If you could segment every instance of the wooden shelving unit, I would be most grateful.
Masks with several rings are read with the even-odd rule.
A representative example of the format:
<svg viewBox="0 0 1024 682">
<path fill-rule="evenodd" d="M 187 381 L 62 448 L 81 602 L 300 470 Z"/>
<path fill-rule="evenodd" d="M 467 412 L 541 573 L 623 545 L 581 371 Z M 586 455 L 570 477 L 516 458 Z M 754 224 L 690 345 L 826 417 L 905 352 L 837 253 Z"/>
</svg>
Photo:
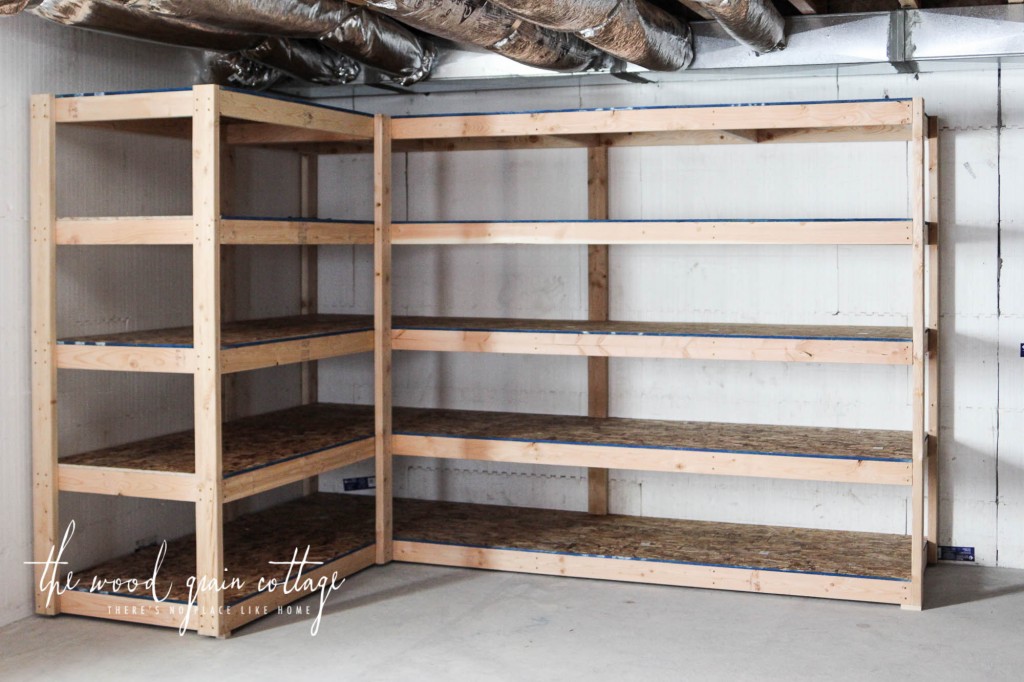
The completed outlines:
<svg viewBox="0 0 1024 682">
<path fill-rule="evenodd" d="M 311 574 L 349 573 L 391 560 L 629 581 L 882 602 L 922 608 L 924 565 L 935 557 L 937 513 L 938 363 L 938 123 L 925 115 L 921 99 L 400 117 L 372 116 L 208 86 L 185 90 L 68 97 L 37 96 L 32 103 L 33 380 L 36 560 L 58 542 L 58 491 L 126 495 L 195 503 L 196 535 L 171 542 L 163 575 L 174 582 L 171 604 L 184 602 L 180 584 L 192 576 L 248 575 L 275 552 L 308 545 L 323 565 Z M 909 328 L 623 321 L 609 319 L 609 244 L 727 245 L 874 244 L 907 250 L 913 285 Z M 621 146 L 848 142 L 906 143 L 911 165 L 909 218 L 784 220 L 608 220 L 608 148 Z M 913 418 L 904 431 L 683 422 L 609 417 L 610 357 L 892 365 L 910 368 Z M 419 244 L 539 244 L 588 246 L 588 319 L 391 318 L 392 247 Z M 910 532 L 896 535 L 609 515 L 608 472 L 613 469 L 905 486 L 910 492 Z M 589 217 L 580 221 L 392 222 L 391 155 L 398 152 L 587 148 Z M 194 320 L 189 327 L 57 339 L 55 313 L 55 248 L 89 244 L 192 245 Z M 59 219 L 55 203 L 55 141 L 58 124 L 101 127 L 191 140 L 194 155 L 193 216 Z M 588 358 L 588 416 L 564 416 L 391 407 L 392 350 L 570 355 Z M 57 459 L 56 369 L 191 373 L 195 383 L 195 430 Z M 403 456 L 586 467 L 589 510 L 574 512 L 407 500 L 392 501 L 392 456 Z M 301 245 L 303 252 L 301 315 L 269 320 L 234 321 L 222 296 L 222 245 Z M 301 217 L 281 220 L 225 215 L 220 189 L 221 165 L 234 144 L 286 149 L 302 154 L 303 208 Z M 367 244 L 374 249 L 374 315 L 319 315 L 316 308 L 317 252 L 319 244 Z M 316 216 L 317 154 L 373 153 L 374 221 L 324 221 Z M 224 420 L 222 383 L 237 372 L 302 362 L 304 405 L 271 414 Z M 369 458 L 375 460 L 376 498 L 318 494 L 225 523 L 224 504 Z M 364 351 L 375 355 L 374 406 L 317 404 L 316 360 Z M 182 615 L 143 609 L 128 594 L 72 591 L 50 604 L 37 594 L 39 613 L 71 613 L 177 627 Z M 202 595 L 189 614 L 199 634 L 221 636 L 261 615 L 258 608 L 224 609 L 233 605 L 274 606 L 302 596 L 238 591 Z M 154 548 L 86 570 L 87 576 L 150 575 Z"/>
<path fill-rule="evenodd" d="M 328 562 L 310 575 L 351 574 L 376 562 L 391 539 L 379 544 L 375 517 L 389 517 L 390 498 L 378 494 L 376 515 L 321 495 L 227 522 L 225 504 L 300 480 L 314 494 L 317 475 L 371 457 L 382 463 L 373 410 L 316 404 L 316 360 L 376 350 L 375 331 L 388 322 L 371 317 L 317 315 L 316 309 L 317 244 L 373 244 L 380 224 L 319 219 L 316 214 L 317 156 L 305 154 L 301 161 L 302 216 L 282 219 L 225 216 L 229 198 L 222 195 L 222 178 L 232 168 L 232 148 L 261 133 L 284 137 L 305 132 L 369 145 L 379 166 L 390 153 L 375 132 L 382 122 L 370 115 L 212 86 L 198 86 L 194 89 L 32 98 L 32 261 L 35 559 L 42 562 L 60 541 L 59 492 L 71 492 L 183 501 L 195 504 L 196 535 L 173 543 L 164 570 L 179 592 L 188 577 L 219 582 L 226 570 L 250 577 L 267 570 L 267 559 L 286 560 L 294 548 L 310 544 L 315 558 Z M 182 328 L 115 333 L 58 340 L 56 329 L 56 250 L 81 245 L 176 245 L 192 247 L 193 324 Z M 187 216 L 59 217 L 56 204 L 56 148 L 58 127 L 91 126 L 191 140 L 193 214 Z M 194 430 L 57 459 L 57 369 L 192 374 L 194 382 Z M 294 245 L 302 247 L 301 316 L 235 321 L 227 286 L 234 263 L 227 245 Z M 289 410 L 224 422 L 231 373 L 302 362 L 304 404 Z M 37 590 L 37 611 L 44 614 L 71 613 L 177 627 L 183 618 L 160 608 L 137 608 L 143 601 L 126 595 L 75 590 L 47 602 L 45 591 Z M 254 608 L 242 613 L 229 607 L 242 601 L 273 609 L 304 595 L 280 590 L 256 595 L 200 590 L 188 625 L 203 635 L 220 636 L 258 616 Z M 93 569 L 97 575 L 112 567 L 145 577 L 135 556 Z M 376 298 L 385 301 L 389 292 L 377 281 Z M 51 576 L 37 568 L 37 587 Z M 384 367 L 378 366 L 375 381 L 385 382 Z"/>
<path fill-rule="evenodd" d="M 411 116 L 392 121 L 393 149 L 402 152 L 587 147 L 589 219 L 576 221 L 408 222 L 393 225 L 392 244 L 571 244 L 588 245 L 590 306 L 588 320 L 541 320 L 396 318 L 394 350 L 574 355 L 588 357 L 589 417 L 575 417 L 426 410 L 396 410 L 394 448 L 397 455 L 588 467 L 589 513 L 404 501 L 396 507 L 395 559 L 422 563 L 895 603 L 912 610 L 922 607 L 924 565 L 935 553 L 937 508 L 938 364 L 937 125 L 925 115 L 922 99 L 546 112 Z M 608 244 L 881 245 L 905 248 L 913 282 L 911 324 L 908 328 L 660 323 L 608 321 Z M 615 146 L 851 142 L 904 142 L 908 147 L 910 212 L 909 218 L 786 220 L 608 220 L 608 149 Z M 899 365 L 911 367 L 913 421 L 904 432 L 671 422 L 608 418 L 608 364 L 609 357 L 653 357 L 703 360 Z M 910 493 L 909 533 L 895 536 L 608 516 L 608 469 L 618 469 L 815 480 L 907 486 Z"/>
</svg>

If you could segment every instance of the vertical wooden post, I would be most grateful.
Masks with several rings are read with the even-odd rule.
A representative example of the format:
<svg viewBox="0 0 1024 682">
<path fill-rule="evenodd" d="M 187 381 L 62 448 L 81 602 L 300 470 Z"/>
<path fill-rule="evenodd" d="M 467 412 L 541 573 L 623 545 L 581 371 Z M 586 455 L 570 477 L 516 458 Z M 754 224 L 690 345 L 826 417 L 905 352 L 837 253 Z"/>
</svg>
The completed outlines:
<svg viewBox="0 0 1024 682">
<path fill-rule="evenodd" d="M 193 215 L 195 234 L 193 253 L 193 302 L 194 348 L 196 363 L 194 378 L 195 428 L 195 469 L 197 482 L 196 527 L 197 579 L 208 586 L 221 583 L 225 572 L 223 545 L 223 495 L 221 449 L 221 423 L 222 417 L 220 359 L 220 164 L 221 138 L 219 104 L 220 90 L 216 85 L 201 85 L 194 88 L 193 137 Z M 225 620 L 220 612 L 223 605 L 223 593 L 219 590 L 197 588 L 198 630 L 201 635 L 222 637 L 226 635 Z"/>
<path fill-rule="evenodd" d="M 305 315 L 315 314 L 318 310 L 318 247 L 314 245 L 302 245 L 300 249 L 300 314 Z M 303 154 L 300 158 L 300 215 L 304 218 L 318 218 L 318 155 Z M 318 362 L 310 361 L 301 365 L 301 398 L 303 404 L 312 404 L 318 402 Z M 307 479 L 303 482 L 304 494 L 310 495 L 319 491 L 319 479 L 315 476 Z"/>
<path fill-rule="evenodd" d="M 929 117 L 928 122 L 928 155 L 929 223 L 934 226 L 928 244 L 928 277 L 929 287 L 928 310 L 928 333 L 931 340 L 927 367 L 928 415 L 927 489 L 928 501 L 928 561 L 931 565 L 937 562 L 939 537 L 938 531 L 939 481 L 939 461 L 940 383 L 939 368 L 940 340 L 939 336 L 940 322 L 940 300 L 939 277 L 940 272 L 939 235 L 940 210 L 939 195 L 939 126 L 937 117 Z"/>
<path fill-rule="evenodd" d="M 393 560 L 392 479 L 392 451 L 391 447 L 392 415 L 391 354 L 392 350 L 391 291 L 391 231 L 392 211 L 391 122 L 389 117 L 377 114 L 374 123 L 374 246 L 375 392 L 376 533 L 376 561 L 381 565 Z"/>
<path fill-rule="evenodd" d="M 602 321 L 609 318 L 608 274 L 609 270 L 609 247 L 605 245 L 590 245 L 588 249 L 588 319 Z M 607 146 L 588 148 L 588 217 L 592 220 L 607 220 L 609 216 L 608 185 L 609 168 Z M 590 357 L 588 361 L 588 416 L 606 418 L 609 413 L 609 359 L 605 357 Z M 603 515 L 608 514 L 609 496 L 609 469 L 589 468 L 588 473 L 588 513 Z"/>
<path fill-rule="evenodd" d="M 238 250 L 233 246 L 222 246 L 220 250 L 220 306 L 222 323 L 237 320 L 237 308 L 236 283 Z M 220 209 L 222 213 L 230 215 L 235 209 L 235 153 L 233 148 L 222 142 L 221 147 L 220 172 Z M 241 412 L 240 383 L 242 379 L 238 373 L 223 376 L 222 382 L 222 408 L 224 419 L 229 420 L 243 416 Z"/>
<path fill-rule="evenodd" d="M 915 98 L 913 104 L 912 136 L 910 146 L 911 157 L 910 196 L 914 227 L 912 254 L 913 291 L 912 300 L 913 356 L 911 397 L 913 416 L 912 434 L 913 454 L 913 478 L 911 498 L 911 568 L 912 578 L 911 593 L 902 607 L 919 611 L 923 602 L 923 580 L 926 551 L 924 544 L 924 483 L 926 399 L 925 393 L 926 361 L 926 261 L 927 225 L 925 218 L 926 202 L 926 186 L 925 159 L 927 126 L 923 99 Z"/>
<path fill-rule="evenodd" d="M 31 306 L 33 501 L 33 561 L 44 562 L 56 558 L 59 542 L 59 499 L 56 473 L 58 452 L 57 441 L 57 372 L 55 361 L 56 331 L 56 253 L 55 242 L 56 208 L 56 170 L 54 98 L 48 95 L 36 95 L 31 98 L 30 148 L 31 240 Z M 56 615 L 60 609 L 57 595 L 48 593 L 46 585 L 59 579 L 59 568 L 46 566 L 35 565 L 35 611 L 44 615 Z"/>
</svg>

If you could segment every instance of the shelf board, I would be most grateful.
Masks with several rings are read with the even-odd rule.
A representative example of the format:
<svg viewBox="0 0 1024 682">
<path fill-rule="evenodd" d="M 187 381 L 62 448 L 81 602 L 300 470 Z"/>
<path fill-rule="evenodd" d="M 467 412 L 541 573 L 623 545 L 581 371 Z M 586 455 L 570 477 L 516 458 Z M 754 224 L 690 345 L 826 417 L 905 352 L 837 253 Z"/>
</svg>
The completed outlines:
<svg viewBox="0 0 1024 682">
<path fill-rule="evenodd" d="M 194 240 L 194 229 L 192 216 L 132 216 L 128 217 L 61 218 L 56 221 L 55 241 L 57 245 L 191 245 Z"/>
<path fill-rule="evenodd" d="M 325 564 L 301 576 L 314 581 L 337 570 L 339 579 L 374 564 L 374 499 L 345 495 L 317 494 L 236 519 L 224 526 L 225 580 L 243 580 L 243 587 L 233 586 L 224 591 L 228 629 L 234 629 L 263 615 L 265 609 L 272 613 L 278 607 L 306 596 L 310 590 L 257 592 L 259 578 L 284 580 L 288 566 L 274 566 L 268 562 L 288 562 L 296 549 L 300 558 L 309 544 L 309 561 L 321 561 Z M 174 627 L 180 627 L 189 598 L 187 581 L 196 574 L 196 546 L 195 535 L 169 541 L 165 558 L 157 577 L 155 593 L 169 598 L 160 605 L 153 601 L 149 589 L 143 588 L 133 594 L 126 590 L 87 592 L 94 578 L 101 580 L 136 578 L 141 582 L 153 576 L 158 546 L 150 546 L 74 574 L 80 581 L 80 589 L 67 592 L 60 597 L 60 612 Z M 190 624 L 193 630 L 199 621 L 193 610 Z"/>
<path fill-rule="evenodd" d="M 373 351 L 373 321 L 371 316 L 339 315 L 307 315 L 225 323 L 222 328 L 221 372 L 228 373 Z M 117 333 L 59 340 L 55 352 L 59 368 L 119 371 L 186 373 L 194 372 L 194 356 L 191 326 L 178 328 Z"/>
<path fill-rule="evenodd" d="M 393 447 L 395 455 L 614 469 L 900 485 L 912 484 L 912 441 L 910 432 L 674 421 L 430 409 L 395 408 Z"/>
<path fill-rule="evenodd" d="M 225 501 L 233 501 L 373 457 L 374 416 L 372 407 L 329 404 L 312 404 L 231 421 L 224 424 L 222 457 Z M 59 460 L 58 475 L 60 490 L 65 491 L 192 501 L 196 500 L 194 433 L 190 430 L 66 457 Z"/>
<path fill-rule="evenodd" d="M 392 231 L 392 242 L 399 245 L 456 244 L 599 244 L 624 245 L 639 244 L 822 245 L 911 245 L 913 241 L 913 221 L 890 219 L 854 220 L 698 220 L 684 221 L 662 220 L 626 220 L 459 222 L 395 222 Z"/>
<path fill-rule="evenodd" d="M 372 221 L 340 221 L 320 219 L 282 219 L 251 217 L 224 217 L 220 223 L 221 244 L 230 245 L 373 245 L 374 226 Z"/>
<path fill-rule="evenodd" d="M 373 222 L 340 220 L 248 217 L 224 217 L 220 222 L 220 238 L 223 245 L 348 245 L 373 243 Z M 128 217 L 62 218 L 56 222 L 56 244 L 66 246 L 105 245 L 192 245 L 194 241 L 194 229 L 192 216 L 132 216 Z"/>
<path fill-rule="evenodd" d="M 911 540 L 909 536 L 622 516 L 498 506 L 395 499 L 395 560 L 444 565 L 613 580 L 894 603 L 902 603 L 909 598 L 911 571 Z"/>
<path fill-rule="evenodd" d="M 679 358 L 725 360 L 908 365 L 912 363 L 912 332 L 909 328 L 891 327 L 775 325 L 514 319 L 494 318 L 454 318 L 398 317 L 393 320 L 395 350 L 420 351 L 475 352 L 623 357 Z"/>
</svg>

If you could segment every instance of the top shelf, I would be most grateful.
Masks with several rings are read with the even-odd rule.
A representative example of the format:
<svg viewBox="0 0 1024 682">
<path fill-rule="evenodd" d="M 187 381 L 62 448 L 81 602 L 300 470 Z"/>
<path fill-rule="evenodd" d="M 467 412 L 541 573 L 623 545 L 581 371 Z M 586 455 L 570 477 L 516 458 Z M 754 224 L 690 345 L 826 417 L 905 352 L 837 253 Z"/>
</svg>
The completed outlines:
<svg viewBox="0 0 1024 682">
<path fill-rule="evenodd" d="M 219 115 L 228 122 L 254 123 L 278 136 L 287 138 L 290 132 L 297 129 L 328 136 L 335 141 L 360 141 L 373 139 L 373 115 L 276 95 L 256 94 L 231 88 L 210 85 L 181 89 L 66 95 L 54 98 L 54 118 L 56 123 L 97 124 L 128 122 L 149 122 L 156 126 L 125 127 L 138 132 L 151 132 L 180 137 L 188 128 L 172 123 L 178 119 L 191 119 L 196 111 L 197 94 L 205 89 L 215 90 Z"/>
</svg>

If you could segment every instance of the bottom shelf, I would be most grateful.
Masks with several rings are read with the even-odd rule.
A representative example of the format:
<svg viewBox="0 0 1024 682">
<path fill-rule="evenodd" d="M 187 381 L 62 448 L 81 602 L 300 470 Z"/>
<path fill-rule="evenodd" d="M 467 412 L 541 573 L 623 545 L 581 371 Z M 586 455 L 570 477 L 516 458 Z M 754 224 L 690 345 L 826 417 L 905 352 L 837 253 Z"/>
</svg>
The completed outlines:
<svg viewBox="0 0 1024 682">
<path fill-rule="evenodd" d="M 303 578 L 317 579 L 337 571 L 339 579 L 373 565 L 375 558 L 374 498 L 321 493 L 241 517 L 224 525 L 225 580 L 237 579 L 241 584 L 228 587 L 224 592 L 225 614 L 229 631 L 309 594 L 310 590 L 260 592 L 257 588 L 261 578 L 284 580 L 289 567 L 269 563 L 291 561 L 295 550 L 300 560 L 309 545 L 308 561 L 324 563 L 303 573 Z M 188 629 L 197 629 L 196 606 L 189 607 L 189 580 L 196 575 L 196 536 L 190 535 L 169 542 L 164 560 L 157 575 L 155 593 L 167 600 L 154 601 L 150 585 L 143 585 L 133 592 L 125 586 L 114 590 L 108 581 L 101 590 L 89 591 L 95 580 L 110 581 L 135 578 L 143 582 L 154 574 L 159 547 L 152 545 L 75 574 L 80 583 L 78 589 L 64 593 L 59 600 L 61 612 L 179 628 L 191 607 Z"/>
<path fill-rule="evenodd" d="M 585 513 L 459 503 L 395 500 L 395 559 L 409 562 L 648 583 L 822 597 L 901 604 L 909 601 L 911 580 L 911 540 L 909 536 L 622 516 L 596 516 Z"/>
</svg>

